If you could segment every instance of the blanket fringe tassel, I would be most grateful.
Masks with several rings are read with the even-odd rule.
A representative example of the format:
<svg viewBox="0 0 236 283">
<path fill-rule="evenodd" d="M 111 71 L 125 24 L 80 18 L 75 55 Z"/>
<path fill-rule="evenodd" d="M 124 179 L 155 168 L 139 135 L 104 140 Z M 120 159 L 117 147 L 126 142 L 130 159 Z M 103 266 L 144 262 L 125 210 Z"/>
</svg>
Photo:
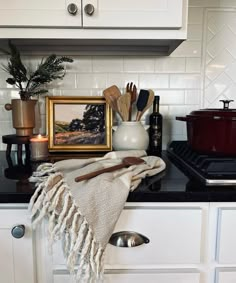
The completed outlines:
<svg viewBox="0 0 236 283">
<path fill-rule="evenodd" d="M 49 246 L 51 250 L 54 242 L 58 239 L 62 239 L 63 247 L 63 251 L 66 258 L 67 267 L 71 274 L 75 274 L 76 282 L 80 283 L 85 282 L 87 283 L 102 282 L 103 266 L 103 248 L 97 243 L 89 226 L 86 220 L 80 212 L 79 209 L 74 202 L 67 185 L 64 182 L 62 174 L 55 172 L 52 164 L 48 163 L 38 168 L 38 171 L 34 174 L 33 178 L 38 180 L 37 188 L 30 201 L 29 208 L 31 214 L 33 229 L 41 222 L 44 217 L 48 217 L 48 234 Z M 78 263 L 78 268 L 76 273 L 76 267 Z M 45 179 L 45 174 L 49 176 Z"/>
</svg>

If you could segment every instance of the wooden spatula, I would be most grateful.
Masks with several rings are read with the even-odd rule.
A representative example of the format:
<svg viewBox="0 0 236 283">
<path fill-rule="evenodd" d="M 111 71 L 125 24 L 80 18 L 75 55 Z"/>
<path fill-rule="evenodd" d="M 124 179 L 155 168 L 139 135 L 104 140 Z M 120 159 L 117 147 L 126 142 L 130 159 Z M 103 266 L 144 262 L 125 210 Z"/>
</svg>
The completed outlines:
<svg viewBox="0 0 236 283">
<path fill-rule="evenodd" d="M 121 94 L 121 93 L 118 87 L 114 85 L 108 88 L 103 91 L 103 94 L 107 102 L 111 107 L 114 111 L 119 113 L 119 111 L 117 105 L 117 100 L 119 96 L 120 98 Z"/>
<path fill-rule="evenodd" d="M 153 103 L 155 95 L 153 90 L 148 90 L 149 92 L 148 100 L 146 105 L 142 111 L 139 118 L 140 120 L 141 118 L 145 112 L 146 111 L 148 110 Z"/>
<path fill-rule="evenodd" d="M 140 121 L 140 120 L 142 113 L 142 112 L 146 106 L 148 101 L 149 96 L 149 92 L 150 91 L 141 89 L 138 97 L 137 104 L 136 102 L 137 110 L 136 121 Z"/>
<path fill-rule="evenodd" d="M 121 116 L 123 121 L 128 121 L 129 119 L 129 111 L 131 98 L 130 93 L 125 93 L 125 94 L 120 96 L 119 98 L 118 96 L 117 102 L 118 110 Z"/>
</svg>

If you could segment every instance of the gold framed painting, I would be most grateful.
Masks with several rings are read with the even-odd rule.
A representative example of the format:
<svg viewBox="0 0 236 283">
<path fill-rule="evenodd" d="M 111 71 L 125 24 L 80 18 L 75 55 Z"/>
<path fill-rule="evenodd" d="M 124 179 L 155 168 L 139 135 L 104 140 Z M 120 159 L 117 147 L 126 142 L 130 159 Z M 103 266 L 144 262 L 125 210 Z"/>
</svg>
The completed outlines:
<svg viewBox="0 0 236 283">
<path fill-rule="evenodd" d="M 111 135 L 112 131 L 112 112 L 104 97 L 93 96 L 89 97 L 71 97 L 54 96 L 46 98 L 47 129 L 49 149 L 50 152 L 88 152 L 111 151 L 112 147 Z"/>
</svg>

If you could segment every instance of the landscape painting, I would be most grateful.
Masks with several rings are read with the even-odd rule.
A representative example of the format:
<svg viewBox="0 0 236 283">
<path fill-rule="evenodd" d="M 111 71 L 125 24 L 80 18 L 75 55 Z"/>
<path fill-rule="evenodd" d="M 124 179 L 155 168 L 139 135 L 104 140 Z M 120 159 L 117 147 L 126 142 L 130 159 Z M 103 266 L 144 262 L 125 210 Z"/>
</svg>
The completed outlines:
<svg viewBox="0 0 236 283">
<path fill-rule="evenodd" d="M 111 150 L 111 111 L 109 106 L 103 97 L 82 97 L 78 98 L 70 97 L 47 97 L 47 107 L 49 142 L 49 150 L 54 151 L 96 151 Z"/>
</svg>

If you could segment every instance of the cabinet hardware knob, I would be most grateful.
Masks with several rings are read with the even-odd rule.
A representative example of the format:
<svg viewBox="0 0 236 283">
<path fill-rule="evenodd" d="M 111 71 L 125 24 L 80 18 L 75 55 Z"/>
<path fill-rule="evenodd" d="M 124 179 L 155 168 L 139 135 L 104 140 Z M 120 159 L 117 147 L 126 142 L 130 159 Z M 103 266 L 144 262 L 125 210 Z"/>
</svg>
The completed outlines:
<svg viewBox="0 0 236 283">
<path fill-rule="evenodd" d="M 147 237 L 139 233 L 131 231 L 121 231 L 113 234 L 112 235 L 109 241 L 110 244 L 119 247 L 135 247 L 140 245 L 149 243 L 150 241 Z"/>
<path fill-rule="evenodd" d="M 76 15 L 78 11 L 78 8 L 76 4 L 72 3 L 70 3 L 67 7 L 67 9 L 69 13 L 69 14 L 74 15 Z"/>
<path fill-rule="evenodd" d="M 23 237 L 25 234 L 25 227 L 22 223 L 22 225 L 17 225 L 12 228 L 11 233 L 13 237 L 18 239 Z"/>
<path fill-rule="evenodd" d="M 94 14 L 95 9 L 93 5 L 91 4 L 87 4 L 86 6 L 85 4 L 84 11 L 87 15 L 92 16 L 93 12 Z"/>
</svg>

